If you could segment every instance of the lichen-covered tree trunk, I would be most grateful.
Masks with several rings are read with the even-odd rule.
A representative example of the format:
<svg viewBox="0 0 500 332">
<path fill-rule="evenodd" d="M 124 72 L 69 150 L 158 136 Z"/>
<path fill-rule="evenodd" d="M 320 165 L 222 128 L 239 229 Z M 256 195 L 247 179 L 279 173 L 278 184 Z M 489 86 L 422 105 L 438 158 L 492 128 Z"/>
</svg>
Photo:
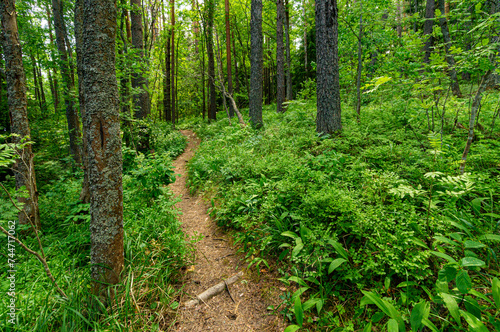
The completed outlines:
<svg viewBox="0 0 500 332">
<path fill-rule="evenodd" d="M 423 48 L 424 56 L 424 63 L 430 63 L 431 48 L 434 43 L 434 38 L 432 35 L 434 21 L 435 5 L 435 0 L 427 0 L 426 7 L 424 29 L 423 33 L 425 39 L 425 36 L 428 36 Z"/>
<path fill-rule="evenodd" d="M 213 48 L 214 46 L 213 33 L 214 19 L 215 5 L 214 0 L 208 0 L 207 3 L 207 39 L 206 41 L 207 45 L 208 65 L 208 78 L 210 90 L 209 108 L 208 115 L 209 120 L 216 120 L 216 98 L 215 75 L 215 67 L 214 52 Z"/>
<path fill-rule="evenodd" d="M 3 38 L 0 38 L 2 43 L 4 53 L 8 103 L 11 122 L 11 132 L 18 135 L 13 138 L 14 143 L 18 143 L 26 139 L 30 140 L 30 132 L 27 113 L 26 82 L 25 72 L 23 68 L 21 44 L 19 38 L 17 22 L 17 15 L 14 0 L 0 0 L 0 10 Z M 39 230 L 40 222 L 38 204 L 38 196 L 32 150 L 31 145 L 28 145 L 19 151 L 19 157 L 14 165 L 15 169 L 16 188 L 26 187 L 28 195 L 20 195 L 17 200 L 24 204 L 23 211 L 19 213 L 19 225 L 31 224 Z"/>
<path fill-rule="evenodd" d="M 339 75 L 338 48 L 338 12 L 336 0 L 316 0 L 315 16 L 316 24 L 316 52 L 317 74 L 317 110 L 316 129 L 318 133 L 329 134 L 338 131 L 342 129 L 341 120 L 340 88 Z"/>
<path fill-rule="evenodd" d="M 283 29 L 284 25 L 285 15 L 284 0 L 277 0 L 277 24 L 276 33 L 277 43 L 276 41 L 277 49 L 276 54 L 277 70 L 276 68 L 277 73 L 276 77 L 277 81 L 277 92 L 276 96 L 277 106 L 277 112 L 281 114 L 284 110 L 283 107 L 283 103 L 285 100 L 285 84 L 284 61 L 284 44 L 283 40 L 284 34 Z"/>
<path fill-rule="evenodd" d="M 83 57 L 82 59 L 83 49 L 83 30 L 84 32 L 83 22 L 84 0 L 75 0 L 75 6 L 74 23 L 77 59 L 78 90 L 78 97 L 79 99 L 80 113 L 83 120 L 85 117 L 85 97 L 83 89 L 84 80 Z M 83 203 L 89 203 L 90 201 L 89 172 L 88 157 L 88 145 L 86 132 L 85 131 L 86 129 L 84 125 L 82 128 L 82 156 L 84 176 L 82 184 L 82 188 L 79 199 Z"/>
<path fill-rule="evenodd" d="M 262 0 L 251 0 L 251 14 L 250 31 L 251 37 L 250 60 L 251 67 L 250 70 L 249 105 L 249 109 L 250 121 L 252 125 L 257 128 L 263 125 L 262 115 L 263 81 L 263 46 L 262 23 Z"/>
<path fill-rule="evenodd" d="M 462 96 L 455 67 L 455 59 L 451 51 L 452 40 L 451 39 L 448 26 L 448 21 L 446 17 L 442 15 L 439 20 L 443 37 L 445 44 L 446 59 L 449 67 L 448 70 L 448 74 L 450 78 L 451 82 L 451 89 L 453 94 L 458 97 Z M 444 0 L 439 0 L 439 8 L 442 13 L 446 12 L 445 11 L 445 7 Z"/>
<path fill-rule="evenodd" d="M 135 89 L 141 89 L 140 93 L 134 95 L 134 102 L 135 108 L 134 117 L 137 119 L 143 119 L 150 113 L 150 104 L 149 95 L 147 90 L 148 86 L 147 80 L 142 72 L 137 72 L 137 71 L 132 74 L 132 87 Z M 131 21 L 132 47 L 138 51 L 140 63 L 144 63 L 144 40 L 143 35 L 142 12 L 141 0 L 132 0 L 130 2 L 132 9 L 130 13 Z"/>
<path fill-rule="evenodd" d="M 93 289 L 96 294 L 104 295 L 108 284 L 115 284 L 119 282 L 120 276 L 124 263 L 123 234 L 123 201 L 122 178 L 122 158 L 120 132 L 118 90 L 115 69 L 115 40 L 117 28 L 116 18 L 117 14 L 114 0 L 84 0 L 82 56 L 83 66 L 83 87 L 85 103 L 85 117 L 83 123 L 87 140 L 90 190 L 91 238 L 91 277 L 95 280 Z"/>
<path fill-rule="evenodd" d="M 56 42 L 60 58 L 60 67 L 64 85 L 64 95 L 66 110 L 66 116 L 68 124 L 70 147 L 70 152 L 77 164 L 81 164 L 81 156 L 80 141 L 81 137 L 80 128 L 80 122 L 73 98 L 75 88 L 68 56 L 68 48 L 67 50 L 65 31 L 63 20 L 61 2 L 60 0 L 52 0 L 52 5 L 55 33 L 56 31 Z"/>
</svg>

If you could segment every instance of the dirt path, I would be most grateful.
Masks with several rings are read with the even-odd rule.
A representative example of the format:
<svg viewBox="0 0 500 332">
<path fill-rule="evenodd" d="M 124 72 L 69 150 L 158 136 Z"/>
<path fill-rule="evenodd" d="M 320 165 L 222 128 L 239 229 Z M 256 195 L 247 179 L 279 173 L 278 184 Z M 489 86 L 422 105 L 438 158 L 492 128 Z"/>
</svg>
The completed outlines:
<svg viewBox="0 0 500 332">
<path fill-rule="evenodd" d="M 186 185 L 187 170 L 185 165 L 193 156 L 200 141 L 192 131 L 180 131 L 189 138 L 189 142 L 185 152 L 174 161 L 175 173 L 182 175 L 170 186 L 176 195 L 183 199 L 176 205 L 183 213 L 180 218 L 184 232 L 188 238 L 202 237 L 196 244 L 197 249 L 195 265 L 188 270 L 184 282 L 184 294 L 181 300 L 181 307 L 178 311 L 176 322 L 171 331 L 283 331 L 284 327 L 281 317 L 268 315 L 267 307 L 278 303 L 277 298 L 279 284 L 270 276 L 263 273 L 258 277 L 248 274 L 247 270 L 242 268 L 246 265 L 236 253 L 236 249 L 231 246 L 230 238 L 221 231 L 207 214 L 207 206 L 201 197 L 190 195 Z M 189 309 L 184 308 L 183 304 L 209 288 L 240 271 L 244 271 L 244 276 L 239 281 L 229 287 L 234 303 L 226 291 L 201 304 Z"/>
</svg>

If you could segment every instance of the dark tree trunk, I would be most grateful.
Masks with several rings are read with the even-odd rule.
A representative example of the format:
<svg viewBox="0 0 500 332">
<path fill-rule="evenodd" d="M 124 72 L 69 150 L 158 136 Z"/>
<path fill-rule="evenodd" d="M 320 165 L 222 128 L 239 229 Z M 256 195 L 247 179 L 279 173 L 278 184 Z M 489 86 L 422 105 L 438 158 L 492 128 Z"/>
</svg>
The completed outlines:
<svg viewBox="0 0 500 332">
<path fill-rule="evenodd" d="M 209 120 L 216 120 L 216 98 L 215 75 L 215 65 L 213 45 L 214 45 L 213 36 L 214 17 L 215 5 L 214 0 L 208 0 L 207 3 L 208 8 L 207 27 L 207 43 L 208 65 L 208 77 L 210 89 L 210 93 L 209 108 L 208 116 Z"/>
<path fill-rule="evenodd" d="M 134 102 L 135 108 L 134 117 L 137 119 L 145 119 L 150 112 L 150 106 L 149 95 L 147 91 L 148 83 L 142 72 L 134 72 L 132 75 L 132 87 L 135 89 L 140 88 L 141 92 L 134 95 Z M 132 0 L 130 2 L 132 9 L 130 14 L 131 18 L 131 23 L 132 45 L 139 53 L 139 60 L 142 64 L 145 61 L 144 56 L 143 30 L 142 19 L 142 11 L 141 0 Z M 147 148 L 145 145 L 141 148 Z"/>
<path fill-rule="evenodd" d="M 448 26 L 448 22 L 446 16 L 441 16 L 439 20 L 443 37 L 445 44 L 446 59 L 449 67 L 448 70 L 448 74 L 450 78 L 451 82 L 451 89 L 453 94 L 458 97 L 462 97 L 458 80 L 457 73 L 455 67 L 455 60 L 453 55 L 450 50 L 452 43 L 450 35 Z M 439 0 L 439 8 L 442 14 L 445 12 L 444 0 Z"/>
<path fill-rule="evenodd" d="M 122 177 L 122 159 L 119 116 L 118 90 L 115 69 L 115 42 L 117 27 L 117 15 L 115 2 L 110 0 L 84 0 L 82 57 L 83 65 L 83 87 L 85 103 L 85 117 L 83 122 L 87 138 L 90 192 L 91 236 L 91 277 L 94 281 L 93 292 L 105 297 L 107 285 L 113 285 L 119 282 L 124 263 L 123 232 L 123 200 Z"/>
<path fill-rule="evenodd" d="M 53 90 L 51 89 L 53 100 L 53 101 L 55 113 L 56 115 L 59 109 L 59 89 L 58 85 L 57 72 L 55 67 L 52 67 L 53 73 L 53 86 L 51 84 L 51 88 L 53 87 Z M 47 5 L 46 10 L 47 19 L 49 30 L 50 46 L 51 61 L 54 62 L 55 58 L 53 50 L 52 45 L 54 45 L 54 40 L 52 32 L 51 16 L 49 7 Z M 49 70 L 49 80 L 51 76 L 50 72 L 50 68 Z"/>
<path fill-rule="evenodd" d="M 8 103 L 11 122 L 11 132 L 18 135 L 12 138 L 14 143 L 19 143 L 25 139 L 30 139 L 30 132 L 27 113 L 26 82 L 25 73 L 23 67 L 21 45 L 19 38 L 17 22 L 17 15 L 14 0 L 2 0 L 0 3 L 0 10 L 3 38 L 0 38 L 2 43 L 4 53 Z M 23 211 L 19 213 L 19 224 L 22 225 L 30 224 L 39 230 L 40 222 L 38 204 L 38 196 L 32 150 L 31 145 L 27 145 L 19 151 L 19 157 L 14 166 L 15 170 L 16 190 L 25 186 L 28 196 L 20 195 L 18 201 L 24 204 Z"/>
<path fill-rule="evenodd" d="M 200 62 L 201 60 L 201 73 L 202 93 L 202 116 L 203 120 L 205 120 L 206 110 L 206 103 L 205 74 L 205 50 L 204 43 L 202 43 L 202 48 Z M 203 30 L 204 28 L 205 30 L 205 24 L 204 26 Z"/>
<path fill-rule="evenodd" d="M 41 102 L 41 108 L 44 118 L 46 115 L 47 105 L 44 87 L 43 84 L 43 76 L 41 70 L 41 66 L 39 66 L 37 67 L 38 71 L 38 76 L 39 80 L 38 80 L 40 92 Z"/>
<path fill-rule="evenodd" d="M 235 72 L 234 75 L 234 89 L 235 93 L 239 93 L 240 89 L 239 82 L 239 75 L 237 59 L 237 53 L 235 40 L 234 33 L 234 29 L 232 32 L 232 42 L 234 65 Z"/>
<path fill-rule="evenodd" d="M 318 133 L 329 134 L 338 131 L 342 129 L 341 120 L 340 90 L 339 75 L 338 48 L 337 42 L 338 38 L 338 13 L 336 0 L 316 0 L 316 42 L 317 84 L 317 117 L 316 121 Z"/>
<path fill-rule="evenodd" d="M 309 75 L 308 68 L 308 59 L 307 34 L 307 25 L 306 8 L 306 4 L 307 0 L 303 0 L 303 6 L 304 26 L 303 42 L 304 50 L 304 62 L 305 76 L 307 79 Z"/>
<path fill-rule="evenodd" d="M 291 73 L 291 59 L 290 36 L 290 24 L 289 7 L 288 0 L 285 0 L 285 28 L 286 50 L 286 100 L 292 100 L 293 98 L 292 84 Z"/>
<path fill-rule="evenodd" d="M 425 19 L 424 28 L 424 36 L 428 36 L 423 48 L 424 56 L 424 63 L 429 63 L 430 61 L 431 50 L 434 43 L 434 38 L 432 35 L 434 21 L 435 5 L 435 0 L 427 0 L 426 5 Z"/>
<path fill-rule="evenodd" d="M 358 47 L 358 55 L 357 74 L 356 87 L 357 97 L 356 110 L 358 122 L 360 120 L 361 98 L 361 85 L 362 63 L 362 43 L 363 31 L 362 8 L 362 1 L 360 1 L 360 19 L 359 24 Z"/>
<path fill-rule="evenodd" d="M 250 121 L 253 126 L 257 128 L 263 126 L 262 113 L 262 97 L 263 89 L 262 85 L 263 79 L 263 46 L 262 23 L 262 0 L 251 0 L 251 19 L 250 26 L 251 40 L 250 57 L 251 67 L 250 74 L 249 109 Z"/>
<path fill-rule="evenodd" d="M 468 52 L 472 49 L 472 38 L 469 32 L 470 32 L 471 29 L 473 25 L 473 21 L 475 12 L 475 7 L 474 5 L 470 5 L 468 9 L 469 16 L 466 20 L 465 27 L 466 32 L 464 37 L 465 39 L 465 51 Z M 470 72 L 465 71 L 463 72 L 462 73 L 462 79 L 467 81 L 471 81 L 471 76 Z"/>
<path fill-rule="evenodd" d="M 226 39 L 226 58 L 227 68 L 228 92 L 232 97 L 233 93 L 233 87 L 232 68 L 231 57 L 231 36 L 230 31 L 229 8 L 229 0 L 225 0 L 225 17 Z M 235 111 L 231 102 L 229 104 L 229 114 L 231 118 L 235 115 Z"/>
<path fill-rule="evenodd" d="M 73 98 L 73 94 L 75 89 L 73 75 L 71 72 L 70 62 L 67 49 L 65 31 L 62 13 L 62 8 L 60 0 L 52 0 L 52 4 L 54 24 L 56 35 L 56 42 L 61 62 L 61 72 L 64 84 L 64 95 L 66 110 L 66 115 L 68 126 L 70 145 L 70 152 L 77 164 L 81 164 L 81 157 L 80 140 L 81 136 L 80 129 L 80 122 Z"/>
<path fill-rule="evenodd" d="M 75 5 L 74 28 L 76 45 L 77 61 L 78 89 L 78 95 L 81 117 L 85 120 L 85 104 L 84 83 L 83 52 L 83 33 L 84 29 L 83 24 L 84 6 L 84 0 L 76 0 Z M 83 203 L 89 203 L 90 201 L 89 166 L 88 155 L 88 145 L 86 131 L 86 127 L 82 125 L 82 153 L 84 177 L 82 184 L 82 188 L 79 199 Z"/>
<path fill-rule="evenodd" d="M 38 76 L 35 59 L 32 53 L 30 56 L 32 67 L 32 71 L 34 82 L 35 99 L 41 111 L 42 105 L 39 89 Z"/>
<path fill-rule="evenodd" d="M 125 128 L 124 133 L 124 138 L 127 148 L 131 145 L 132 134 L 130 118 L 131 117 L 130 98 L 130 73 L 128 68 L 127 68 L 125 59 L 128 55 L 128 51 L 129 39 L 125 37 L 124 25 L 128 22 L 128 11 L 125 5 L 127 0 L 121 0 L 122 8 L 119 33 L 123 46 L 119 51 L 122 59 L 120 69 L 122 74 L 120 80 L 120 111 L 123 116 L 123 124 Z"/>
<path fill-rule="evenodd" d="M 283 103 L 285 100 L 285 84 L 284 61 L 284 44 L 283 40 L 284 34 L 283 30 L 285 18 L 285 11 L 284 4 L 283 0 L 277 0 L 277 30 L 276 34 L 277 42 L 276 40 L 277 49 L 276 54 L 277 70 L 276 68 L 277 73 L 276 77 L 277 81 L 277 92 L 276 96 L 277 106 L 277 112 L 280 113 L 284 111 L 283 107 Z"/>
</svg>

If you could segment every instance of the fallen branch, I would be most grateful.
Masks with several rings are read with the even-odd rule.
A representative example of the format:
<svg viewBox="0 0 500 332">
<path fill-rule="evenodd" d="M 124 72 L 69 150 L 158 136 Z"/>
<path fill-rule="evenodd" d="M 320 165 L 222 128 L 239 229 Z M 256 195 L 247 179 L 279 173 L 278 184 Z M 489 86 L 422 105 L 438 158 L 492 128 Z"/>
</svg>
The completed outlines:
<svg viewBox="0 0 500 332">
<path fill-rule="evenodd" d="M 202 293 L 196 296 L 196 298 L 185 303 L 185 307 L 188 308 L 198 304 L 202 301 L 204 302 L 217 295 L 221 293 L 230 285 L 236 282 L 239 278 L 243 276 L 243 272 L 241 270 L 240 272 L 231 277 L 224 281 L 208 289 Z"/>
</svg>

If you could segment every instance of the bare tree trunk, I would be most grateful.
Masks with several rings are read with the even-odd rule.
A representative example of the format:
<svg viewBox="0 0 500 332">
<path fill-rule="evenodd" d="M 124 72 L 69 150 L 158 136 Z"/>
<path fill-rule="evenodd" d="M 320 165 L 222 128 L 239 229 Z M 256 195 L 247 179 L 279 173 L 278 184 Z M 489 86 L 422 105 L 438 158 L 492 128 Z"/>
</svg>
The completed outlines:
<svg viewBox="0 0 500 332">
<path fill-rule="evenodd" d="M 0 10 L 3 38 L 0 38 L 2 43 L 4 53 L 8 103 L 11 122 L 11 132 L 18 135 L 13 137 L 13 143 L 19 143 L 30 138 L 30 131 L 27 113 L 26 82 L 25 73 L 23 67 L 21 45 L 19 38 L 17 20 L 17 14 L 14 0 L 2 0 L 0 3 Z M 18 195 L 18 202 L 23 203 L 23 211 L 18 216 L 20 225 L 31 225 L 37 229 L 41 228 L 38 205 L 38 196 L 32 150 L 31 145 L 29 144 L 18 151 L 19 157 L 14 164 L 16 184 L 16 189 L 25 188 L 28 195 Z"/>
<path fill-rule="evenodd" d="M 285 0 L 285 29 L 286 51 L 286 73 L 285 71 L 286 79 L 286 100 L 292 100 L 293 98 L 292 84 L 291 71 L 291 60 L 290 37 L 290 26 L 289 5 L 288 0 Z"/>
<path fill-rule="evenodd" d="M 262 113 L 262 99 L 263 89 L 262 85 L 263 65 L 263 46 L 262 23 L 262 0 L 251 0 L 251 19 L 250 26 L 251 40 L 250 57 L 251 67 L 250 74 L 249 111 L 250 119 L 252 126 L 258 128 L 263 126 Z"/>
<path fill-rule="evenodd" d="M 340 92 L 338 50 L 337 42 L 338 38 L 338 13 L 336 0 L 316 0 L 316 36 L 317 80 L 317 117 L 316 122 L 317 126 L 316 130 L 318 133 L 329 134 L 338 131 L 342 129 L 341 118 Z"/>
<path fill-rule="evenodd" d="M 148 91 L 148 83 L 146 78 L 142 72 L 134 72 L 132 75 L 132 87 L 135 89 L 141 88 L 143 90 L 139 93 L 134 95 L 134 104 L 136 109 L 133 116 L 138 119 L 145 119 L 150 112 L 150 103 Z M 131 19 L 132 46 L 139 52 L 139 61 L 145 64 L 142 16 L 142 11 L 141 0 L 131 0 L 130 4 L 132 8 L 130 15 Z M 143 149 L 147 149 L 147 146 L 144 146 Z M 146 145 L 149 145 L 145 142 Z"/>
<path fill-rule="evenodd" d="M 283 105 L 285 98 L 285 84 L 284 61 L 284 46 L 283 39 L 284 35 L 283 30 L 285 18 L 285 11 L 284 4 L 283 0 L 277 0 L 277 18 L 276 41 L 277 48 L 276 53 L 277 69 L 277 92 L 276 96 L 277 104 L 277 112 L 280 113 L 284 112 Z"/>
<path fill-rule="evenodd" d="M 234 29 L 232 32 L 232 44 L 234 64 L 235 73 L 234 76 L 234 88 L 235 93 L 239 93 L 240 89 L 239 82 L 239 75 L 237 59 L 237 55 L 236 44 L 234 36 Z"/>
<path fill-rule="evenodd" d="M 453 55 L 450 50 L 451 48 L 452 42 L 449 31 L 446 16 L 440 16 L 440 24 L 443 37 L 445 44 L 446 59 L 449 67 L 448 70 L 448 74 L 450 78 L 451 82 L 452 92 L 456 97 L 462 97 L 462 95 L 458 81 L 457 74 L 455 68 L 455 60 Z M 439 6 L 441 13 L 445 13 L 444 0 L 439 0 Z"/>
<path fill-rule="evenodd" d="M 213 33 L 214 17 L 215 5 L 214 0 L 208 0 L 207 3 L 208 8 L 207 27 L 207 40 L 208 68 L 208 77 L 210 89 L 210 94 L 209 109 L 208 116 L 209 120 L 216 120 L 216 101 L 215 78 L 215 69 L 213 45 Z"/>
<path fill-rule="evenodd" d="M 40 93 L 41 101 L 41 109 L 44 117 L 45 116 L 46 116 L 47 105 L 43 83 L 43 77 L 41 69 L 41 66 L 38 66 L 38 75 L 39 81 L 38 79 Z"/>
<path fill-rule="evenodd" d="M 84 0 L 82 57 L 83 63 L 83 87 L 85 103 L 85 118 L 83 122 L 87 138 L 90 192 L 91 267 L 91 277 L 94 281 L 93 292 L 103 297 L 106 296 L 108 285 L 113 285 L 119 282 L 124 263 L 123 230 L 122 158 L 120 132 L 118 90 L 115 69 L 115 44 L 117 27 L 116 18 L 117 14 L 115 2 L 107 0 Z"/>
<path fill-rule="evenodd" d="M 232 76 L 231 49 L 231 41 L 229 13 L 229 0 L 225 0 L 225 17 L 226 39 L 226 52 L 227 72 L 228 88 L 228 92 L 232 97 L 233 93 L 233 80 Z M 229 113 L 230 117 L 233 117 L 235 111 L 233 107 L 231 102 L 229 108 Z"/>
<path fill-rule="evenodd" d="M 80 122 L 73 98 L 74 90 L 75 90 L 73 74 L 71 73 L 70 60 L 68 57 L 68 51 L 66 41 L 65 30 L 62 13 L 62 8 L 60 0 L 52 0 L 52 4 L 54 24 L 56 35 L 56 42 L 61 62 L 61 72 L 64 83 L 64 94 L 66 110 L 66 115 L 68 126 L 70 145 L 70 152 L 74 159 L 76 164 L 80 165 L 82 161 L 81 156 L 80 141 L 81 137 L 80 128 Z"/>
<path fill-rule="evenodd" d="M 34 82 L 35 99 L 41 111 L 42 107 L 42 103 L 40 95 L 38 79 L 38 73 L 35 59 L 32 53 L 30 56 L 32 66 L 32 70 Z"/>
<path fill-rule="evenodd" d="M 358 123 L 360 120 L 361 98 L 361 85 L 362 63 L 362 41 L 363 31 L 362 8 L 362 0 L 360 0 L 360 17 L 359 24 L 358 47 L 358 55 L 357 78 L 356 83 L 357 99 L 356 110 Z"/>
<path fill-rule="evenodd" d="M 424 63 L 429 63 L 430 59 L 431 49 L 434 43 L 434 38 L 432 35 L 434 21 L 435 5 L 435 0 L 427 0 L 426 5 L 425 19 L 426 18 L 424 25 L 424 36 L 428 36 L 427 40 L 424 45 L 423 49 L 424 55 Z"/>
</svg>

